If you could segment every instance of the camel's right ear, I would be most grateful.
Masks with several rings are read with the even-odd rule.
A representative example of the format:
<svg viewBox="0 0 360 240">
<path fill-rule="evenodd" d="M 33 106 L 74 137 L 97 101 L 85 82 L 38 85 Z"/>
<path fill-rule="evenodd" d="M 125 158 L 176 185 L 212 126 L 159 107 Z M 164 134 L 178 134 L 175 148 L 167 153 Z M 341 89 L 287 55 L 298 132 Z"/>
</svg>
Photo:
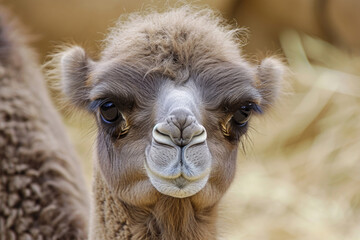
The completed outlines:
<svg viewBox="0 0 360 240">
<path fill-rule="evenodd" d="M 66 96 L 74 105 L 85 108 L 90 103 L 89 94 L 91 89 L 90 76 L 91 71 L 94 67 L 94 63 L 86 54 L 83 48 L 76 46 L 70 48 L 62 53 L 61 54 L 60 66 L 61 72 L 62 91 Z"/>
</svg>

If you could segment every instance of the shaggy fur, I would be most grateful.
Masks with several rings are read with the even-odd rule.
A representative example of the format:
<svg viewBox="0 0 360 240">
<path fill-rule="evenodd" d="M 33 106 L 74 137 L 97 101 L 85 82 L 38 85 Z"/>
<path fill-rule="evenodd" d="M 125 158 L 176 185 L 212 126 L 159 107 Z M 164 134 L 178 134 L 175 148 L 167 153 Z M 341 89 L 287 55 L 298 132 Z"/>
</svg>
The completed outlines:
<svg viewBox="0 0 360 240">
<path fill-rule="evenodd" d="M 48 239 L 87 239 L 88 200 L 85 183 L 79 168 L 79 162 L 73 149 L 65 135 L 65 130 L 59 116 L 55 111 L 47 92 L 43 77 L 39 69 L 36 58 L 27 45 L 25 37 L 18 23 L 10 20 L 7 11 L 1 8 L 0 15 L 0 169 L 0 239 L 6 240 L 25 239 L 43 240 Z"/>
<path fill-rule="evenodd" d="M 208 10 L 197 11 L 186 7 L 163 13 L 153 13 L 145 16 L 135 15 L 130 16 L 128 21 L 118 23 L 105 41 L 104 49 L 98 62 L 92 61 L 81 47 L 72 47 L 57 55 L 62 82 L 63 91 L 72 104 L 88 110 L 97 120 L 98 125 L 97 152 L 93 187 L 94 195 L 90 239 L 215 239 L 217 234 L 215 226 L 217 205 L 234 178 L 238 145 L 242 136 L 246 133 L 248 125 L 238 126 L 232 119 L 235 112 L 247 103 L 253 103 L 255 113 L 260 113 L 270 107 L 276 98 L 283 71 L 282 63 L 272 58 L 266 59 L 256 68 L 242 58 L 236 39 L 236 30 L 230 30 L 216 14 Z M 156 124 L 164 120 L 168 113 L 165 105 L 177 106 L 181 101 L 172 101 L 170 92 L 175 90 L 188 93 L 182 96 L 191 96 L 194 102 L 196 124 L 203 126 L 207 133 L 206 144 L 211 156 L 204 161 L 211 161 L 211 169 L 205 186 L 198 192 L 183 198 L 175 198 L 161 193 L 154 188 L 145 170 L 146 150 L 154 143 L 152 132 Z M 120 124 L 108 124 L 101 120 L 99 106 L 106 101 L 113 101 L 121 113 L 123 119 Z M 198 159 L 199 152 L 194 151 L 188 156 Z M 127 134 L 121 134 L 125 128 Z"/>
<path fill-rule="evenodd" d="M 93 220 L 91 227 L 92 233 L 97 235 L 90 236 L 90 239 L 147 239 L 156 240 L 161 239 L 165 240 L 170 239 L 215 239 L 216 235 L 216 230 L 214 226 L 216 215 L 216 208 L 207 208 L 200 211 L 194 208 L 188 199 L 179 199 L 166 196 L 163 195 L 158 201 L 155 206 L 139 207 L 126 203 L 114 196 L 104 182 L 101 176 L 97 170 L 94 179 L 96 183 L 94 186 L 95 197 L 94 201 L 95 205 Z"/>
</svg>

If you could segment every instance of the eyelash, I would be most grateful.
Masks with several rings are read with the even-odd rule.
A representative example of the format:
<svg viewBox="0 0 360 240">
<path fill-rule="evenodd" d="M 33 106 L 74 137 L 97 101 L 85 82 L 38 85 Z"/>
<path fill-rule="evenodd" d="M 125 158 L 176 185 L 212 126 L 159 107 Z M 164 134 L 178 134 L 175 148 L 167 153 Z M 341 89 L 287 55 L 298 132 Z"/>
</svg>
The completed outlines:
<svg viewBox="0 0 360 240">
<path fill-rule="evenodd" d="M 96 112 L 100 107 L 103 104 L 111 100 L 105 98 L 103 99 L 97 99 L 91 102 L 88 107 L 88 110 L 92 112 Z"/>
<path fill-rule="evenodd" d="M 118 139 L 123 137 L 126 136 L 130 128 L 130 127 L 127 122 L 122 113 L 123 112 L 119 110 L 119 114 L 121 114 L 122 120 L 123 121 L 106 122 L 101 115 L 100 109 L 105 103 L 110 102 L 114 103 L 116 107 L 119 105 L 115 103 L 115 102 L 108 98 L 105 98 L 101 99 L 97 99 L 90 103 L 88 109 L 92 112 L 98 115 L 99 121 L 101 121 L 101 125 L 102 127 L 108 135 L 115 139 Z"/>
<path fill-rule="evenodd" d="M 239 140 L 240 137 L 244 134 L 245 134 L 248 127 L 248 122 L 250 118 L 253 113 L 257 113 L 261 114 L 262 110 L 260 106 L 255 103 L 251 102 L 242 103 L 239 108 L 238 106 L 236 111 L 231 111 L 226 107 L 224 108 L 225 112 L 226 113 L 230 115 L 226 120 L 220 124 L 221 131 L 222 131 L 224 136 L 232 140 Z M 244 117 L 244 122 L 239 124 L 234 118 L 235 113 L 239 112 L 237 111 L 244 111 L 243 113 L 247 115 L 249 115 Z"/>
</svg>

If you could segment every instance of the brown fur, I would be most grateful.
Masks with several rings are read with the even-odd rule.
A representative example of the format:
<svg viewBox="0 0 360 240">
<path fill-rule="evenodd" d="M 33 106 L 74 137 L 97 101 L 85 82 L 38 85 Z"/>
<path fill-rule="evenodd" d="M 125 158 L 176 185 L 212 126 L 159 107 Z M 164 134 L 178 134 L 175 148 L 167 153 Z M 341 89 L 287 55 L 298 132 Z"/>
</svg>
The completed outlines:
<svg viewBox="0 0 360 240">
<path fill-rule="evenodd" d="M 55 111 L 47 92 L 43 77 L 33 51 L 29 49 L 26 37 L 18 23 L 14 20 L 10 20 L 7 10 L 1 9 L 0 14 L 0 151 L 0 239 L 6 240 L 23 239 L 87 239 L 88 200 L 85 183 L 79 167 L 79 162 L 73 149 L 68 140 L 60 117 Z"/>
<path fill-rule="evenodd" d="M 92 239 L 159 239 L 167 240 L 176 239 L 215 239 L 216 235 L 215 223 L 216 215 L 216 208 L 196 209 L 192 204 L 190 199 L 178 199 L 162 195 L 153 206 L 141 207 L 137 207 L 122 201 L 112 194 L 104 182 L 99 172 L 96 172 L 94 189 L 95 195 L 94 223 L 92 225 L 93 231 L 98 235 L 89 237 Z"/>
<path fill-rule="evenodd" d="M 104 49 L 99 61 L 95 62 L 88 57 L 81 47 L 72 47 L 59 54 L 60 69 L 63 91 L 74 105 L 88 109 L 98 121 L 97 156 L 95 167 L 94 190 L 94 206 L 92 216 L 91 239 L 205 239 L 216 239 L 215 223 L 217 204 L 233 180 L 236 166 L 236 157 L 240 138 L 246 133 L 247 127 L 237 127 L 230 121 L 235 111 L 246 102 L 253 102 L 264 110 L 270 107 L 276 98 L 283 71 L 282 64 L 275 59 L 269 58 L 264 60 L 260 66 L 254 67 L 243 59 L 237 46 L 236 35 L 237 30 L 232 30 L 215 14 L 209 10 L 197 11 L 186 6 L 163 13 L 152 13 L 146 16 L 134 15 L 124 22 L 120 22 L 111 32 L 105 42 Z M 144 168 L 145 152 L 153 139 L 152 130 L 155 124 L 163 120 L 167 102 L 163 100 L 165 94 L 173 89 L 182 89 L 196 100 L 196 121 L 206 129 L 207 135 L 206 143 L 211 154 L 211 172 L 205 187 L 195 194 L 181 199 L 162 194 L 154 188 Z M 103 123 L 99 117 L 98 103 L 101 99 L 109 99 L 118 105 L 127 123 L 111 127 Z M 120 134 L 125 126 L 129 129 L 125 136 Z"/>
</svg>

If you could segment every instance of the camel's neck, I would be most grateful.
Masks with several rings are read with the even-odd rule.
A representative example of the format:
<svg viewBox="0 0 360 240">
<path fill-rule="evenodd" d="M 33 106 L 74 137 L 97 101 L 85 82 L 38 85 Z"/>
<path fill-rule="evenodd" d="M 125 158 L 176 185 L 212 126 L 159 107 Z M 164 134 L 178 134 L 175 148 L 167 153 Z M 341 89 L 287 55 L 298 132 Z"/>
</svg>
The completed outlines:
<svg viewBox="0 0 360 240">
<path fill-rule="evenodd" d="M 194 209 L 189 199 L 178 199 L 165 196 L 160 199 L 152 208 L 140 208 L 129 205 L 122 202 L 111 194 L 104 181 L 99 173 L 95 173 L 94 197 L 95 199 L 91 227 L 90 240 L 125 239 L 145 239 L 143 240 L 158 239 L 168 240 L 177 239 L 207 239 L 211 240 L 216 238 L 216 232 L 215 228 L 216 208 L 198 210 Z"/>
</svg>

